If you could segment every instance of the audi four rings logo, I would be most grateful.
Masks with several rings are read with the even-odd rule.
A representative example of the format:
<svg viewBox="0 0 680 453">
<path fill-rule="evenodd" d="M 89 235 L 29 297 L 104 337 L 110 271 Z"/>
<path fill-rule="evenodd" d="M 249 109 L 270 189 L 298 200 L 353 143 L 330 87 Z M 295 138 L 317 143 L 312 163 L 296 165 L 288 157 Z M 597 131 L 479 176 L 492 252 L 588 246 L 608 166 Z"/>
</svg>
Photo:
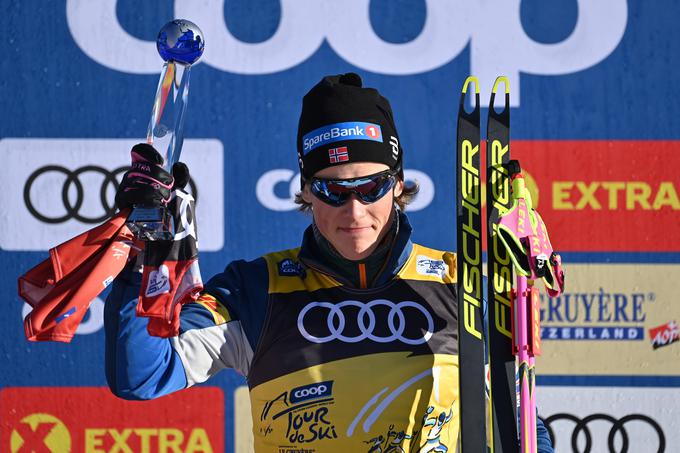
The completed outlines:
<svg viewBox="0 0 680 453">
<path fill-rule="evenodd" d="M 48 165 L 39 168 L 31 173 L 27 179 L 23 189 L 23 196 L 27 210 L 37 219 L 45 223 L 54 224 L 62 223 L 72 219 L 89 224 L 99 224 L 116 213 L 115 203 L 110 199 L 119 186 L 119 180 L 125 172 L 129 170 L 130 166 L 124 166 L 111 170 L 99 166 L 89 165 L 72 170 L 58 165 Z M 42 178 L 61 174 L 65 177 L 60 192 L 65 214 L 53 215 L 39 211 L 31 197 L 32 187 Z M 103 211 L 102 215 L 93 215 L 83 212 L 83 204 L 85 197 L 85 189 L 91 189 L 80 180 L 81 175 L 88 174 L 100 175 L 102 180 L 98 189 L 98 195 Z M 194 198 L 197 202 L 198 195 L 196 186 L 193 180 L 189 180 L 189 186 Z"/>
<path fill-rule="evenodd" d="M 356 343 L 366 339 L 380 343 L 387 343 L 397 341 L 411 345 L 417 345 L 425 343 L 432 337 L 434 330 L 434 322 L 431 314 L 422 306 L 412 301 L 404 301 L 397 303 L 383 299 L 378 299 L 366 303 L 352 300 L 343 301 L 339 303 L 321 302 L 312 302 L 306 305 L 299 313 L 297 322 L 299 331 L 306 340 L 316 343 L 324 343 L 336 340 L 347 343 Z M 328 335 L 318 336 L 309 333 L 308 316 L 316 310 L 320 310 L 326 313 L 326 326 L 328 330 Z M 389 308 L 386 321 L 390 334 L 386 336 L 379 336 L 374 333 L 376 326 L 376 314 L 373 308 L 383 306 Z M 409 323 L 413 322 L 419 318 L 413 315 L 420 313 L 420 318 L 425 320 L 426 328 L 420 337 L 411 338 L 404 335 L 407 325 L 407 318 Z M 347 324 L 345 315 L 354 311 L 345 310 L 348 306 L 358 308 L 356 315 L 356 324 L 359 330 L 359 334 L 354 336 L 347 336 L 344 331 Z M 410 312 L 408 318 L 405 314 L 406 310 Z"/>
<path fill-rule="evenodd" d="M 641 414 L 632 414 L 624 416 L 618 419 L 608 414 L 598 413 L 581 418 L 569 413 L 558 413 L 545 418 L 545 423 L 555 447 L 557 447 L 556 438 L 551 425 L 557 421 L 566 420 L 575 423 L 571 437 L 571 447 L 573 452 L 578 453 L 591 453 L 593 446 L 593 436 L 588 426 L 591 422 L 604 421 L 612 424 L 607 439 L 608 452 L 613 453 L 621 453 L 629 451 L 630 438 L 625 426 L 628 422 L 634 422 L 643 423 L 651 427 L 657 435 L 658 447 L 657 452 L 661 453 L 665 451 L 666 441 L 663 430 L 657 422 L 648 416 Z M 585 437 L 585 446 L 581 449 L 578 445 L 578 439 L 582 432 Z M 621 443 L 620 448 L 616 448 L 615 441 L 617 434 L 620 435 Z M 653 444 L 648 447 L 653 448 Z M 652 452 L 652 449 L 646 451 Z"/>
</svg>

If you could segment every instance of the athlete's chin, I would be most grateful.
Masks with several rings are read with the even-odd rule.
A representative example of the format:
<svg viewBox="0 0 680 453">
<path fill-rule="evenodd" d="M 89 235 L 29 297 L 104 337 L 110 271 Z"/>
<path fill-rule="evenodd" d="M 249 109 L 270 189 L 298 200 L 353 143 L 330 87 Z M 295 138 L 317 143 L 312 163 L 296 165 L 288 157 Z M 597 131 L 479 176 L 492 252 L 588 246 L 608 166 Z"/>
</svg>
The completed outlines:
<svg viewBox="0 0 680 453">
<path fill-rule="evenodd" d="M 340 244 L 335 246 L 338 251 L 346 258 L 350 260 L 362 260 L 369 256 L 373 249 L 373 244 L 375 243 L 375 239 L 356 237 L 351 240 L 345 240 Z"/>
</svg>

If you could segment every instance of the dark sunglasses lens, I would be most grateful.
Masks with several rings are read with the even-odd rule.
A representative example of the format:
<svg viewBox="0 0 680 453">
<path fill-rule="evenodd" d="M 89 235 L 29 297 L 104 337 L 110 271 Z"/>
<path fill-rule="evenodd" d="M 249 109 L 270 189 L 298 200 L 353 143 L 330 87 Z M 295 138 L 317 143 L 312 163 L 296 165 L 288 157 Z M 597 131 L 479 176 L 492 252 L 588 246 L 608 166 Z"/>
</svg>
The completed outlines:
<svg viewBox="0 0 680 453">
<path fill-rule="evenodd" d="M 342 180 L 315 180 L 312 184 L 312 192 L 319 198 L 327 203 L 335 206 L 339 206 L 345 203 L 348 199 L 351 193 L 355 193 L 360 200 L 366 203 L 372 203 L 383 197 L 393 187 L 395 179 L 391 174 L 381 174 L 370 177 L 344 181 Z"/>
<path fill-rule="evenodd" d="M 341 190 L 343 191 L 331 190 L 331 186 L 335 188 L 332 181 L 314 180 L 311 186 L 312 193 L 318 198 L 330 205 L 335 206 L 340 206 L 346 202 L 351 191 Z"/>
<path fill-rule="evenodd" d="M 367 182 L 357 186 L 355 192 L 362 201 L 366 203 L 372 203 L 383 197 L 393 186 L 395 180 L 393 176 L 389 175 L 381 175 L 373 178 Z"/>
</svg>

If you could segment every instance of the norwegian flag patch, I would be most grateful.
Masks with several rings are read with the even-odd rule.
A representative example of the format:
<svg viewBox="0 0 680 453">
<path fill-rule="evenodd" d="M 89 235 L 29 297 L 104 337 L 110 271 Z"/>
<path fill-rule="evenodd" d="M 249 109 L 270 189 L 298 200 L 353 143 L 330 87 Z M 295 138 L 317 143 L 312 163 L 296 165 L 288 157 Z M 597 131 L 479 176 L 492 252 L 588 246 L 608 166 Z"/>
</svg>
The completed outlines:
<svg viewBox="0 0 680 453">
<path fill-rule="evenodd" d="M 349 160 L 348 154 L 348 150 L 346 146 L 342 147 L 334 148 L 328 150 L 330 163 L 334 163 L 345 162 Z"/>
</svg>

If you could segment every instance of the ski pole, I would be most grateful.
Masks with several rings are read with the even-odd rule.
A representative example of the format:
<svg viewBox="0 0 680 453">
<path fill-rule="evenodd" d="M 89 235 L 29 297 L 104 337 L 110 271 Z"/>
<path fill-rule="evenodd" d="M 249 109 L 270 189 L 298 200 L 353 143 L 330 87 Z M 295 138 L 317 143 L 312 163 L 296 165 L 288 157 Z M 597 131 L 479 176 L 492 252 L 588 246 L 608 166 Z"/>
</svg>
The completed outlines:
<svg viewBox="0 0 680 453">
<path fill-rule="evenodd" d="M 499 236 L 510 255 L 517 274 L 513 300 L 513 348 L 519 362 L 519 430 L 520 452 L 525 453 L 535 453 L 537 449 L 536 428 L 535 359 L 541 352 L 540 329 L 540 303 L 539 290 L 534 285 L 535 280 L 542 279 L 551 297 L 559 295 L 564 287 L 564 273 L 561 267 L 561 258 L 553 251 L 543 219 L 533 208 L 531 197 L 526 187 L 519 162 L 513 159 L 508 165 L 512 183 L 512 207 L 500 217 L 498 228 Z"/>
</svg>

